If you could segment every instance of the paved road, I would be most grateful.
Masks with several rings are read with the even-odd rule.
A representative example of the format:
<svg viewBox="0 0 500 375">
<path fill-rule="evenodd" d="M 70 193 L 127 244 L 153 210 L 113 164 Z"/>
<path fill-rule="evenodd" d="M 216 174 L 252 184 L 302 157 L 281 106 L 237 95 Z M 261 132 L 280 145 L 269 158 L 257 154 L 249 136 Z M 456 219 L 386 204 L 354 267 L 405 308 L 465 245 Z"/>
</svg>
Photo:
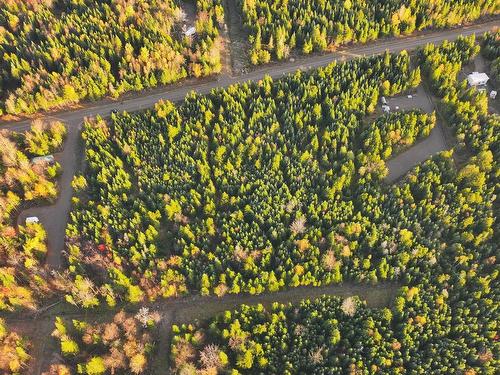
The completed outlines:
<svg viewBox="0 0 500 375">
<path fill-rule="evenodd" d="M 63 168 L 64 173 L 59 183 L 60 189 L 60 196 L 54 205 L 34 208 L 20 215 L 20 222 L 29 214 L 39 216 L 48 234 L 48 248 L 47 265 L 52 268 L 61 268 L 61 253 L 64 249 L 65 229 L 71 205 L 71 197 L 72 191 L 70 182 L 79 166 L 78 150 L 79 128 L 84 118 L 100 115 L 106 118 L 113 109 L 131 112 L 151 107 L 161 99 L 165 99 L 176 102 L 182 100 L 188 92 L 194 91 L 201 94 L 205 94 L 218 87 L 224 87 L 240 82 L 261 80 L 265 75 L 277 78 L 300 69 L 305 70 L 325 66 L 334 61 L 345 61 L 360 57 L 380 54 L 386 51 L 394 52 L 413 49 L 428 43 L 438 43 L 444 40 L 454 40 L 460 35 L 480 34 L 500 25 L 500 20 L 495 20 L 484 23 L 451 30 L 431 32 L 413 36 L 398 38 L 387 38 L 373 43 L 348 47 L 331 54 L 309 56 L 301 58 L 296 61 L 272 64 L 238 76 L 221 75 L 217 78 L 194 81 L 189 81 L 139 94 L 131 94 L 119 101 L 103 100 L 97 103 L 86 105 L 79 109 L 51 114 L 51 116 L 64 122 L 68 127 L 68 139 L 63 153 L 57 156 Z M 401 157 L 398 162 L 403 166 L 410 161 L 414 162 L 414 152 L 420 157 L 429 156 L 428 150 L 417 146 L 418 150 L 409 150 L 410 154 Z M 28 129 L 30 125 L 30 120 L 0 124 L 0 126 L 16 131 L 23 131 Z M 397 167 L 391 170 L 398 174 Z"/>
</svg>

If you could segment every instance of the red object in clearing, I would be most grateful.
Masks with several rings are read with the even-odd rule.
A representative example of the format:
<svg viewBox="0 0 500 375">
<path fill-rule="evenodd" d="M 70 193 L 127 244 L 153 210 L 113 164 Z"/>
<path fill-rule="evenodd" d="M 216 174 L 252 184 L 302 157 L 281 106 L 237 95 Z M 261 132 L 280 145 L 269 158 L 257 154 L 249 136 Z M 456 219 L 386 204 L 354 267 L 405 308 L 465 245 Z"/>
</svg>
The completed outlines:
<svg viewBox="0 0 500 375">
<path fill-rule="evenodd" d="M 105 252 L 106 250 L 107 249 L 105 244 L 99 244 L 98 246 L 98 250 L 101 252 Z"/>
</svg>

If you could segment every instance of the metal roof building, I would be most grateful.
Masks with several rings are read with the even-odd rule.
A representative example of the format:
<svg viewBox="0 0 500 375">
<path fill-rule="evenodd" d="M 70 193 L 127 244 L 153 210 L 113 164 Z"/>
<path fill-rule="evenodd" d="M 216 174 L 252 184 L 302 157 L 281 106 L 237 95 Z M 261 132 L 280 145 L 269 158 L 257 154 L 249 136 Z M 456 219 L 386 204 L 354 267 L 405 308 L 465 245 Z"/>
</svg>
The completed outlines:
<svg viewBox="0 0 500 375">
<path fill-rule="evenodd" d="M 489 80 L 488 74 L 484 73 L 474 72 L 470 74 L 469 74 L 467 78 L 468 82 L 470 86 L 482 86 L 486 85 Z"/>
</svg>

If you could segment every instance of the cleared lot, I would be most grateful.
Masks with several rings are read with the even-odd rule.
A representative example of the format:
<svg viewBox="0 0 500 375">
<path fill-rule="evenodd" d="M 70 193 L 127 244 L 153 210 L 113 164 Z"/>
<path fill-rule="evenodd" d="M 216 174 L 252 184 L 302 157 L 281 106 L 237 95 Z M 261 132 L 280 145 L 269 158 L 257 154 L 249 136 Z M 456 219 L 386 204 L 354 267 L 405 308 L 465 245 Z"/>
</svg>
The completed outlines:
<svg viewBox="0 0 500 375">
<path fill-rule="evenodd" d="M 408 95 L 400 95 L 392 97 L 386 97 L 387 105 L 391 108 L 391 112 L 397 111 L 396 107 L 399 107 L 399 110 L 406 110 L 419 109 L 427 113 L 433 112 L 434 108 L 433 104 L 427 94 L 423 86 L 424 85 L 420 85 L 415 92 L 411 93 L 411 98 L 408 97 Z M 379 106 L 380 111 L 382 106 Z"/>
</svg>

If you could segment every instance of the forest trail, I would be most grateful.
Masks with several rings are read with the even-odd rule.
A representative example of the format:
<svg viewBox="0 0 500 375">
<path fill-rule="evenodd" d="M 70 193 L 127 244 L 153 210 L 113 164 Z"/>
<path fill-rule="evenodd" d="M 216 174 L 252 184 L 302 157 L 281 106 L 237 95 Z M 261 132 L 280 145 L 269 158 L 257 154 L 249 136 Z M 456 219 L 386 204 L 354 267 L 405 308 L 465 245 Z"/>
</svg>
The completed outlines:
<svg viewBox="0 0 500 375">
<path fill-rule="evenodd" d="M 0 314 L 5 315 L 7 324 L 11 327 L 20 330 L 34 342 L 33 360 L 30 364 L 30 374 L 38 375 L 47 368 L 50 363 L 58 358 L 56 342 L 49 336 L 53 329 L 56 316 L 89 321 L 111 319 L 113 315 L 121 309 L 134 314 L 142 307 L 147 306 L 150 310 L 160 312 L 162 320 L 158 327 L 158 345 L 163 350 L 158 350 L 152 360 L 151 374 L 158 375 L 169 374 L 168 355 L 170 344 L 170 336 L 172 324 L 180 324 L 209 318 L 224 311 L 234 309 L 243 304 L 250 305 L 262 304 L 268 308 L 274 302 L 295 304 L 305 299 L 314 299 L 324 295 L 341 297 L 358 296 L 367 303 L 367 307 L 376 308 L 389 307 L 396 296 L 399 286 L 394 283 L 380 283 L 375 285 L 347 282 L 342 284 L 317 287 L 311 286 L 304 286 L 258 295 L 241 294 L 237 295 L 227 295 L 223 297 L 197 295 L 164 300 L 148 304 L 124 305 L 111 310 L 103 308 L 94 310 L 83 311 L 67 304 L 57 304 L 38 314 L 26 313 Z"/>
</svg>

